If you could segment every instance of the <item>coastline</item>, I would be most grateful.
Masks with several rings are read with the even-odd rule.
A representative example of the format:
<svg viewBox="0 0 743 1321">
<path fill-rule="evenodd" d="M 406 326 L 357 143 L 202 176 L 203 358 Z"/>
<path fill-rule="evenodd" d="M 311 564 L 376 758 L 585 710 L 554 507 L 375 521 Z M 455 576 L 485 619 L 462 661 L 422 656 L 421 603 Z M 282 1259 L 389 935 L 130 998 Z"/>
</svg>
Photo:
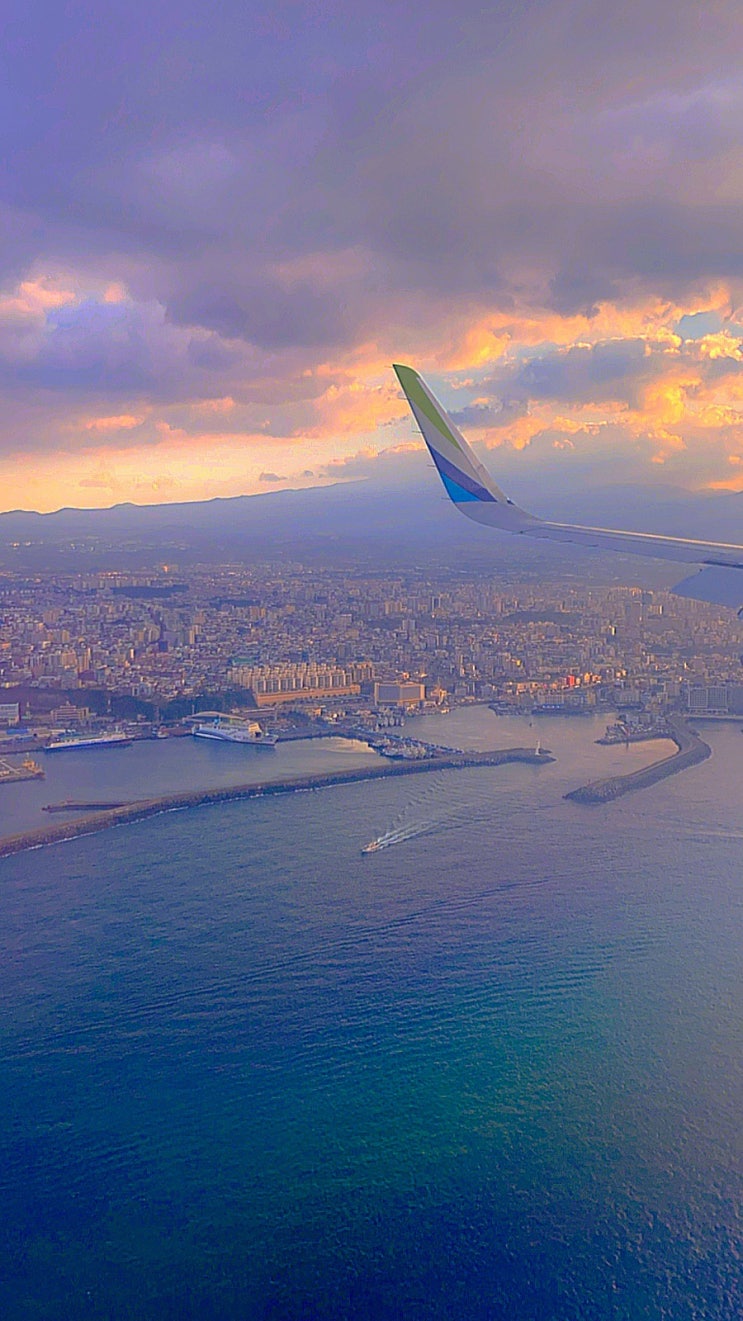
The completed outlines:
<svg viewBox="0 0 743 1321">
<path fill-rule="evenodd" d="M 588 805 L 598 805 L 612 801 L 630 792 L 647 787 L 702 762 L 711 756 L 711 748 L 697 735 L 691 732 L 683 718 L 677 717 L 668 721 L 669 736 L 676 745 L 676 752 L 662 758 L 648 766 L 621 776 L 613 776 L 587 784 L 565 794 L 565 799 Z"/>
<path fill-rule="evenodd" d="M 411 761 L 397 761 L 361 769 L 332 771 L 295 777 L 290 779 L 182 792 L 140 800 L 97 812 L 57 825 L 45 826 L 0 838 L 0 859 L 25 851 L 68 840 L 117 826 L 132 823 L 160 813 L 232 801 L 279 795 L 379 779 L 437 771 L 500 765 L 515 762 L 537 765 L 547 764 L 555 759 L 548 752 L 537 753 L 534 748 L 510 748 L 479 753 L 471 752 Z"/>
</svg>

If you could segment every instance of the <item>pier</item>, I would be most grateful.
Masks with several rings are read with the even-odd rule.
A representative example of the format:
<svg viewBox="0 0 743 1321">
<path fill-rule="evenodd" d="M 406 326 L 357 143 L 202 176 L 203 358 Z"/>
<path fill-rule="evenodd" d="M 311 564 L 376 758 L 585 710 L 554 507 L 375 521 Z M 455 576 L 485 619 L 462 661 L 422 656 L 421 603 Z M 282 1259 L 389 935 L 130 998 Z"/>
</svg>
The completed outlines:
<svg viewBox="0 0 743 1321">
<path fill-rule="evenodd" d="M 0 839 L 0 858 L 32 848 L 63 841 L 119 825 L 135 822 L 160 813 L 233 801 L 274 796 L 372 780 L 441 771 L 521 763 L 540 766 L 556 760 L 548 751 L 531 748 L 509 748 L 484 752 L 453 753 L 447 756 L 389 762 L 367 768 L 312 774 L 281 781 L 272 781 L 185 792 L 141 800 L 96 811 L 72 821 L 43 827 Z M 76 810 L 68 804 L 51 805 L 53 810 Z"/>
<path fill-rule="evenodd" d="M 663 779 L 676 774 L 707 759 L 712 754 L 709 745 L 691 731 L 680 717 L 672 717 L 667 722 L 667 736 L 676 743 L 677 751 L 669 756 L 662 758 L 649 766 L 621 776 L 615 776 L 590 783 L 563 795 L 566 799 L 588 805 L 597 805 L 609 802 L 630 792 L 651 786 Z"/>
</svg>

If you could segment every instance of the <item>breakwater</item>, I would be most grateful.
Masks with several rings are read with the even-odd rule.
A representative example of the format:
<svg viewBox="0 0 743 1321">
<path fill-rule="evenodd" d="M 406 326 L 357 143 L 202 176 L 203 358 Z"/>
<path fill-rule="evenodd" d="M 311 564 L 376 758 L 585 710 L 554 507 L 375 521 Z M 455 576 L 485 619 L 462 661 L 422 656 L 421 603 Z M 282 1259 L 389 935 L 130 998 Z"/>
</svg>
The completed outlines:
<svg viewBox="0 0 743 1321">
<path fill-rule="evenodd" d="M 135 822 L 160 813 L 238 800 L 273 796 L 371 780 L 446 770 L 491 766 L 517 762 L 540 765 L 554 761 L 550 753 L 532 748 L 510 748 L 485 752 L 454 753 L 448 756 L 393 762 L 362 769 L 342 770 L 301 776 L 281 781 L 271 781 L 184 792 L 145 799 L 92 813 L 70 821 L 0 838 L 0 858 L 29 849 L 60 842 L 115 826 Z"/>
<path fill-rule="evenodd" d="M 668 720 L 668 735 L 676 745 L 677 751 L 642 769 L 620 776 L 614 776 L 582 786 L 564 795 L 566 799 L 589 805 L 597 805 L 611 801 L 629 792 L 648 787 L 663 779 L 680 772 L 707 759 L 712 754 L 709 745 L 691 731 L 682 719 L 675 717 Z"/>
<path fill-rule="evenodd" d="M 110 801 L 106 802 L 98 801 L 91 802 L 70 800 L 64 802 L 49 804 L 42 807 L 42 811 L 49 813 L 74 812 L 95 812 L 111 810 L 134 805 L 128 801 Z"/>
</svg>

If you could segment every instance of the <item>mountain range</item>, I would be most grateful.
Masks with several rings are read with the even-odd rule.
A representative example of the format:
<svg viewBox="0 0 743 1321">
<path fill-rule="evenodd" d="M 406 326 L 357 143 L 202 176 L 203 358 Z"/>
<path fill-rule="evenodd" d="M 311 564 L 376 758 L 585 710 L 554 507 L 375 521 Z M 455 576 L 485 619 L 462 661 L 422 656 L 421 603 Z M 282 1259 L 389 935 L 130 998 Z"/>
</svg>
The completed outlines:
<svg viewBox="0 0 743 1321">
<path fill-rule="evenodd" d="M 584 556 L 565 547 L 546 547 L 499 535 L 460 517 L 434 482 L 395 484 L 356 481 L 326 486 L 196 502 L 150 505 L 119 504 L 107 509 L 66 508 L 47 515 L 19 510 L 0 514 L 0 566 L 75 567 L 120 563 L 142 564 L 166 558 L 180 562 L 220 562 L 290 557 L 341 561 L 360 558 L 388 565 L 398 560 L 489 564 L 538 563 L 564 556 L 565 562 L 584 563 Z M 669 487 L 649 489 L 623 486 L 557 492 L 526 490 L 515 492 L 519 501 L 539 514 L 561 521 L 743 543 L 743 493 L 694 493 Z"/>
</svg>

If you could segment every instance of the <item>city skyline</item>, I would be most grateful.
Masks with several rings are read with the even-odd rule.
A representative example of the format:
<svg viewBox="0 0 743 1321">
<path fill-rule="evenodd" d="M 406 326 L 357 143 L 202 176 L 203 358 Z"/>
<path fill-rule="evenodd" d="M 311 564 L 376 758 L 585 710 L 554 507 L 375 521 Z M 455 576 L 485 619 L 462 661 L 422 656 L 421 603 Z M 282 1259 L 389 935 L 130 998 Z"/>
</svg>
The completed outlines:
<svg viewBox="0 0 743 1321">
<path fill-rule="evenodd" d="M 256 705 L 339 696 L 344 703 L 368 705 L 375 681 L 410 680 L 425 687 L 429 700 L 504 700 L 518 709 L 553 694 L 589 695 L 609 706 L 629 688 L 636 704 L 673 706 L 689 686 L 739 683 L 739 625 L 732 611 L 632 586 L 584 584 L 575 573 L 506 571 L 499 576 L 459 568 L 446 571 L 401 566 L 394 572 L 351 563 L 332 566 L 277 560 L 265 563 L 185 566 L 173 571 L 154 566 L 139 571 L 84 568 L 66 572 L 4 573 L 0 578 L 0 688 L 10 701 L 16 688 L 26 696 L 79 692 L 81 706 L 96 691 L 139 700 L 153 709 L 217 694 Z"/>
</svg>

